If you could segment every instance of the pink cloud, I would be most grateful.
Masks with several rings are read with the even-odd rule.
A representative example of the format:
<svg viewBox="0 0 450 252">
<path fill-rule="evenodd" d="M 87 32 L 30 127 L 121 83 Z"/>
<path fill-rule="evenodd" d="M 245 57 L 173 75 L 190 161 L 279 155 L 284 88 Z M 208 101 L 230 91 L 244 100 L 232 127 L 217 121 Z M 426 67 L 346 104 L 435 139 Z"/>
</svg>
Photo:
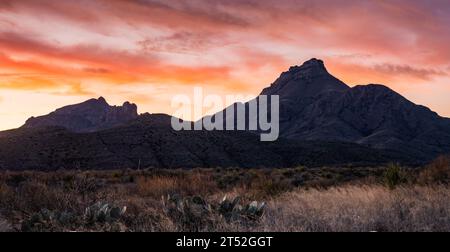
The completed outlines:
<svg viewBox="0 0 450 252">
<path fill-rule="evenodd" d="M 329 69 L 338 77 L 351 83 L 379 82 L 394 88 L 428 83 L 430 87 L 448 77 L 450 66 L 450 3 L 446 1 L 394 0 L 390 1 L 308 0 L 108 0 L 57 1 L 53 0 L 2 0 L 0 4 L 0 48 L 2 53 L 0 64 L 0 88 L 13 88 L 32 89 L 65 87 L 70 86 L 74 93 L 86 94 L 96 88 L 92 81 L 114 87 L 131 85 L 137 82 L 163 86 L 203 84 L 224 87 L 234 91 L 251 91 L 256 94 L 283 70 L 311 57 L 319 57 L 324 59 Z M 82 90 L 88 80 L 90 90 Z"/>
</svg>

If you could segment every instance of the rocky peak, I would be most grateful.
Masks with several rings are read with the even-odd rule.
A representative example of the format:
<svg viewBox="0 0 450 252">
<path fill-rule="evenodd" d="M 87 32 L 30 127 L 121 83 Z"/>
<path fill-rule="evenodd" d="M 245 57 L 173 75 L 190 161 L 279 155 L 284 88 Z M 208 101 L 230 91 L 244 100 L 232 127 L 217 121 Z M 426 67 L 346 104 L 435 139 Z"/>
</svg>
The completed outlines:
<svg viewBox="0 0 450 252">
<path fill-rule="evenodd" d="M 96 100 L 99 102 L 108 104 L 105 99 L 105 98 L 101 96 Z"/>
<path fill-rule="evenodd" d="M 314 97 L 324 92 L 333 91 L 344 91 L 350 89 L 347 85 L 331 75 L 326 69 L 323 61 L 315 58 L 305 61 L 301 66 L 293 66 L 288 69 L 290 70 L 281 74 L 281 75 L 270 87 L 263 90 L 262 95 L 279 95 L 283 98 L 292 98 L 296 99 L 300 97 Z"/>
<path fill-rule="evenodd" d="M 60 108 L 47 115 L 28 119 L 23 127 L 27 128 L 31 128 L 53 126 L 59 126 L 75 132 L 91 132 L 116 126 L 134 119 L 138 118 L 137 108 L 136 104 L 128 102 L 123 103 L 123 106 L 110 106 L 104 97 L 100 97 L 97 99 L 91 99 L 81 103 Z"/>
<path fill-rule="evenodd" d="M 300 66 L 294 66 L 290 67 L 289 72 L 293 73 L 308 74 L 326 74 L 328 73 L 322 60 L 314 58 L 311 59 L 305 62 Z"/>
<path fill-rule="evenodd" d="M 137 105 L 133 103 L 131 103 L 127 101 L 123 103 L 122 107 L 124 110 L 134 114 L 137 114 Z"/>
<path fill-rule="evenodd" d="M 101 97 L 100 97 L 97 99 L 93 98 L 86 101 L 83 103 L 89 104 L 93 104 L 101 106 L 109 106 L 109 105 L 106 100 L 105 98 Z"/>
</svg>

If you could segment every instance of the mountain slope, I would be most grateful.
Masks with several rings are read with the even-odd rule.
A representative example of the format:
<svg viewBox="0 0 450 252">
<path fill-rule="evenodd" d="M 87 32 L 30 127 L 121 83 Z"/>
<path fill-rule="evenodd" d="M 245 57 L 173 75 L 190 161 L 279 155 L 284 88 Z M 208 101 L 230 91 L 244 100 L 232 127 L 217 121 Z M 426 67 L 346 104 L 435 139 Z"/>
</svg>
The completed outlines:
<svg viewBox="0 0 450 252">
<path fill-rule="evenodd" d="M 89 133 L 75 133 L 62 128 L 55 127 L 23 128 L 10 131 L 0 132 L 0 170 L 18 170 L 35 169 L 40 170 L 73 169 L 115 169 L 130 168 L 134 169 L 151 167 L 162 168 L 228 167 L 251 168 L 265 167 L 278 168 L 282 167 L 338 165 L 350 164 L 359 165 L 379 165 L 393 160 L 406 161 L 403 156 L 372 149 L 355 144 L 330 142 L 303 142 L 280 139 L 276 142 L 260 142 L 258 136 L 244 131 L 237 132 L 217 131 L 174 131 L 170 126 L 170 116 L 145 114 L 125 125 L 101 131 Z"/>
<path fill-rule="evenodd" d="M 444 153 L 450 153 L 450 120 L 441 117 L 424 106 L 416 105 L 392 90 L 382 85 L 373 85 L 358 86 L 351 88 L 328 73 L 322 60 L 312 59 L 299 66 L 291 67 L 289 71 L 285 72 L 269 87 L 263 90 L 261 95 L 279 95 L 280 103 L 280 137 L 303 141 L 335 141 L 356 143 L 375 148 L 399 151 L 414 156 L 418 159 L 427 160 Z M 235 120 L 236 113 L 231 116 L 222 111 L 225 125 L 227 120 Z M 212 115 L 213 119 L 218 118 L 222 113 Z M 246 111 L 249 112 L 249 103 L 245 103 Z M 235 108 L 242 104 L 234 104 Z M 256 116 L 250 120 L 257 120 Z"/>
</svg>

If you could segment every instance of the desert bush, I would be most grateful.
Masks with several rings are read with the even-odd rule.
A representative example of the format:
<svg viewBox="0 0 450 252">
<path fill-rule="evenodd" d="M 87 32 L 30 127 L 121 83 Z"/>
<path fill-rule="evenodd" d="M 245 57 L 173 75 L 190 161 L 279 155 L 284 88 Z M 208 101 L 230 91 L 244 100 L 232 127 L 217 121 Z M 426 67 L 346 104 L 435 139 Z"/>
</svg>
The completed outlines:
<svg viewBox="0 0 450 252">
<path fill-rule="evenodd" d="M 446 184 L 450 183 L 450 156 L 441 156 L 425 167 L 419 174 L 418 179 L 419 183 L 424 184 L 430 185 L 437 184 Z"/>
<path fill-rule="evenodd" d="M 386 170 L 383 175 L 384 182 L 390 189 L 394 189 L 397 186 L 403 183 L 407 182 L 407 178 L 406 173 L 400 165 L 398 164 L 390 163 L 392 164 L 389 164 Z"/>
</svg>

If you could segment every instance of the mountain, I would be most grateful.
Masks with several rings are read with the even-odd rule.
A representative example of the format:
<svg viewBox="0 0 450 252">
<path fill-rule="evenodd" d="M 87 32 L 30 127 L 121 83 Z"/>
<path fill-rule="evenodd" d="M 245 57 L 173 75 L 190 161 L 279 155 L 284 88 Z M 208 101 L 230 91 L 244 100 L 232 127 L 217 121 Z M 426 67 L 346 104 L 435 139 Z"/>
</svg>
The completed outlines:
<svg viewBox="0 0 450 252">
<path fill-rule="evenodd" d="M 89 100 L 82 103 L 61 108 L 45 116 L 30 119 L 19 129 L 0 132 L 0 170 L 14 170 L 37 169 L 41 170 L 70 169 L 97 169 L 148 168 L 237 167 L 241 168 L 260 167 L 280 167 L 342 165 L 380 165 L 391 161 L 414 164 L 427 162 L 438 155 L 450 153 L 450 119 L 441 117 L 427 108 L 413 103 L 392 90 L 382 85 L 368 85 L 351 87 L 329 74 L 321 60 L 312 59 L 299 66 L 292 67 L 252 101 L 259 101 L 263 95 L 278 95 L 280 102 L 280 138 L 273 142 L 261 142 L 257 131 L 244 130 L 236 131 L 176 131 L 171 128 L 171 116 L 160 114 L 137 114 L 137 105 L 126 102 L 123 106 L 111 106 L 102 98 Z M 227 115 L 225 110 L 204 119 L 221 119 L 236 124 L 236 114 Z M 233 107 L 243 106 L 248 111 L 250 102 L 245 104 L 235 103 Z"/>
<path fill-rule="evenodd" d="M 263 90 L 261 94 L 255 100 L 260 99 L 261 95 L 279 95 L 280 105 L 280 137 L 289 139 L 303 141 L 332 141 L 356 143 L 369 147 L 386 150 L 399 151 L 418 159 L 427 160 L 431 159 L 442 153 L 450 153 L 450 119 L 441 117 L 437 114 L 424 106 L 416 105 L 384 85 L 362 85 L 351 88 L 341 81 L 329 74 L 321 60 L 312 59 L 299 66 L 290 67 L 289 71 L 285 72 L 269 87 Z M 236 112 L 230 116 L 225 111 L 211 116 L 214 120 L 222 115 L 224 119 L 224 125 L 229 120 L 235 120 Z M 249 103 L 231 105 L 235 107 L 244 105 L 247 113 L 249 110 Z"/>
<path fill-rule="evenodd" d="M 122 106 L 110 106 L 103 97 L 96 99 L 91 99 L 82 103 L 68 106 L 59 109 L 45 116 L 33 117 L 27 120 L 23 128 L 38 128 L 48 126 L 60 126 L 74 132 L 92 132 L 124 124 L 138 117 L 137 106 L 126 101 Z"/>
<path fill-rule="evenodd" d="M 26 128 L 0 132 L 0 170 L 32 170 L 81 169 L 118 169 L 129 168 L 133 169 L 150 167 L 161 168 L 229 167 L 246 168 L 268 167 L 272 168 L 305 166 L 346 165 L 374 166 L 386 163 L 392 160 L 405 161 L 404 157 L 394 153 L 376 150 L 353 143 L 296 141 L 281 139 L 275 142 L 261 142 L 258 135 L 243 131 L 174 131 L 170 126 L 171 117 L 163 114 L 143 114 L 136 119 L 121 126 L 95 132 L 83 133 L 76 133 L 61 127 L 48 127 Z"/>
</svg>

